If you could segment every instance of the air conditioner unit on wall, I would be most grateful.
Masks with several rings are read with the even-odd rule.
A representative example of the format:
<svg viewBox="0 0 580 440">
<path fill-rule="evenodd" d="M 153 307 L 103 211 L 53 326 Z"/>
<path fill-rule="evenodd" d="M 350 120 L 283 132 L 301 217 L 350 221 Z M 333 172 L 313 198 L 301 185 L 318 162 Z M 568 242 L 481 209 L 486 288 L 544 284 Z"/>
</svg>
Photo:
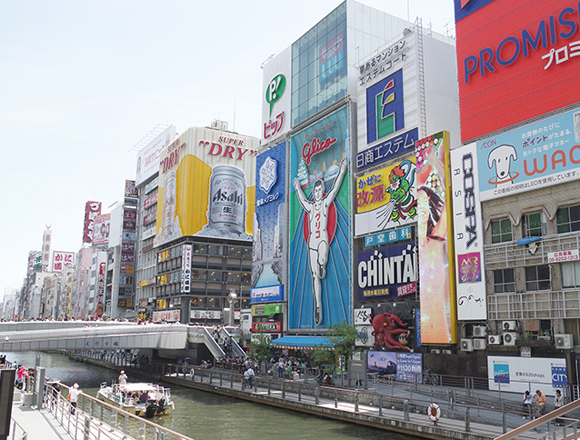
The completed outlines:
<svg viewBox="0 0 580 440">
<path fill-rule="evenodd" d="M 461 339 L 461 350 L 465 352 L 470 352 L 474 350 L 473 342 L 472 339 Z"/>
<path fill-rule="evenodd" d="M 482 325 L 477 325 L 473 326 L 473 336 L 476 337 L 485 337 L 487 334 L 487 327 Z"/>
<path fill-rule="evenodd" d="M 485 350 L 487 346 L 487 342 L 486 339 L 473 339 L 473 346 L 474 350 Z"/>
<path fill-rule="evenodd" d="M 571 334 L 557 334 L 554 336 L 555 346 L 556 348 L 561 349 L 572 349 L 574 346 L 573 335 Z"/>
<path fill-rule="evenodd" d="M 503 321 L 502 323 L 502 327 L 503 331 L 512 331 L 517 330 L 518 324 L 518 322 L 514 320 L 509 320 L 511 321 Z"/>
<path fill-rule="evenodd" d="M 516 341 L 518 338 L 518 333 L 516 332 L 504 332 L 503 335 L 503 344 L 507 346 L 514 346 L 516 345 Z"/>
<path fill-rule="evenodd" d="M 488 335 L 488 345 L 502 345 L 502 336 L 500 335 Z"/>
</svg>

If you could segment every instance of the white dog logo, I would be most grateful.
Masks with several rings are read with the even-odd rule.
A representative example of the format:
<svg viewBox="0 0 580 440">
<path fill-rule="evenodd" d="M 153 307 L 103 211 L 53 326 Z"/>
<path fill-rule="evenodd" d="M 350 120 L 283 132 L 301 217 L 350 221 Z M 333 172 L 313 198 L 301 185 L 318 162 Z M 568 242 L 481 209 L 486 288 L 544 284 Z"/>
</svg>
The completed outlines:
<svg viewBox="0 0 580 440">
<path fill-rule="evenodd" d="M 511 185 L 513 180 L 518 177 L 519 173 L 510 171 L 511 160 L 517 160 L 517 154 L 515 148 L 511 145 L 504 144 L 493 149 L 488 156 L 488 166 L 491 170 L 495 166 L 495 170 L 496 176 L 488 182 L 498 187 Z"/>
</svg>

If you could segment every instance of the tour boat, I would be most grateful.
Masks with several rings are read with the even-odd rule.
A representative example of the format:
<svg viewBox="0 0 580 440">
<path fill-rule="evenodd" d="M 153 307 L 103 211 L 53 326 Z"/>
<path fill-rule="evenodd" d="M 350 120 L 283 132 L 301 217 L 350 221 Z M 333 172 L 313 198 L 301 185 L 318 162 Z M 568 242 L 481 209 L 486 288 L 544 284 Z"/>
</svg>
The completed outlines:
<svg viewBox="0 0 580 440">
<path fill-rule="evenodd" d="M 97 394 L 98 398 L 121 409 L 137 416 L 149 418 L 157 416 L 169 415 L 171 410 L 175 409 L 173 401 L 171 400 L 170 389 L 155 384 L 147 383 L 132 383 L 107 385 L 105 381 L 101 386 Z"/>
</svg>

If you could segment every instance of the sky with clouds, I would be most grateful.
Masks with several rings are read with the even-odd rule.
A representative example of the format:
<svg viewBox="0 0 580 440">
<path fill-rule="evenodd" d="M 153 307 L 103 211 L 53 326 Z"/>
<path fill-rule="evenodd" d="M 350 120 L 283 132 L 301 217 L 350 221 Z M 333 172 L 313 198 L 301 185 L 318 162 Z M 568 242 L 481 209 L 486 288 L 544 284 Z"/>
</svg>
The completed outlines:
<svg viewBox="0 0 580 440">
<path fill-rule="evenodd" d="M 3 192 L 0 219 L 0 299 L 8 288 L 21 288 L 26 271 L 28 251 L 41 249 L 44 226 L 52 226 L 52 250 L 77 252 L 81 248 L 84 207 L 87 200 L 102 201 L 104 211 L 123 196 L 124 180 L 135 178 L 136 152 L 129 150 L 158 124 L 174 124 L 179 134 L 191 126 L 207 126 L 214 119 L 224 120 L 238 133 L 260 137 L 262 76 L 261 64 L 272 54 L 281 52 L 339 4 L 341 0 L 257 0 L 233 1 L 167 0 L 163 2 L 146 0 L 32 0 L 24 2 L 1 2 L 0 7 L 0 142 L 3 159 L 0 165 Z M 360 0 L 365 4 L 404 19 L 422 17 L 423 24 L 442 34 L 453 34 L 453 0 Z"/>
</svg>

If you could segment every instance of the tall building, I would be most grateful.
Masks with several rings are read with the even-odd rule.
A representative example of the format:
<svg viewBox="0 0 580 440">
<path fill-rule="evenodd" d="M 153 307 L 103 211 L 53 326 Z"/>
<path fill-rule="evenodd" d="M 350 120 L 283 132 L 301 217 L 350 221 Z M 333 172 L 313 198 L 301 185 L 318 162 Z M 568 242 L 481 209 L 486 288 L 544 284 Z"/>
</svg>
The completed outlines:
<svg viewBox="0 0 580 440">
<path fill-rule="evenodd" d="M 452 143 L 460 143 L 455 51 L 453 39 L 424 30 L 419 19 L 415 24 L 355 2 L 347 0 L 264 66 L 262 145 L 258 156 L 252 292 L 253 331 L 279 337 L 283 330 L 297 335 L 323 332 L 330 326 L 344 321 L 359 324 L 360 332 L 372 333 L 369 317 L 387 312 L 396 315 L 412 333 L 406 344 L 413 347 L 421 343 L 417 324 L 420 290 L 416 273 L 416 222 L 415 145 L 417 140 L 446 129 Z M 369 270 L 368 262 L 376 259 L 405 262 L 393 264 L 394 276 L 378 275 L 377 269 Z M 357 311 L 363 310 L 365 318 L 359 320 Z M 373 345 L 372 337 L 363 344 Z"/>
</svg>

